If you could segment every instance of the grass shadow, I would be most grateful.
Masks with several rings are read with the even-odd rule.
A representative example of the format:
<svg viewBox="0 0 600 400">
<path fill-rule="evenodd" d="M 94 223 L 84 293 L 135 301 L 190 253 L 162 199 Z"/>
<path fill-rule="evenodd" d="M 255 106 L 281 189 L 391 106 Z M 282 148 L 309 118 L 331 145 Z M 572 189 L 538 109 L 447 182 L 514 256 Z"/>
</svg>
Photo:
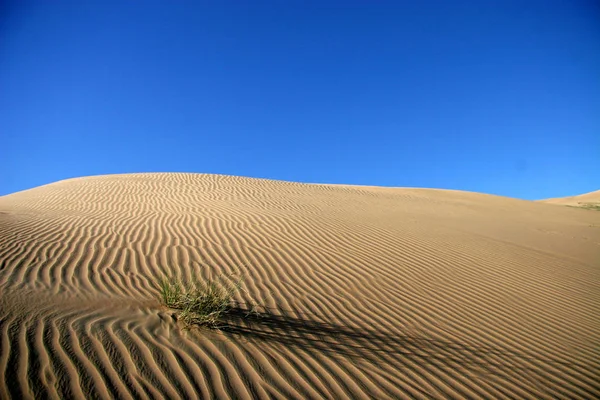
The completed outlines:
<svg viewBox="0 0 600 400">
<path fill-rule="evenodd" d="M 362 360 L 375 364 L 387 363 L 401 366 L 407 362 L 420 363 L 432 363 L 441 368 L 466 368 L 482 374 L 510 375 L 514 378 L 514 371 L 518 369 L 523 378 L 532 372 L 529 378 L 540 382 L 539 373 L 550 366 L 567 374 L 576 374 L 593 375 L 588 366 L 557 359 L 543 358 L 536 355 L 490 346 L 474 346 L 454 341 L 442 340 L 398 332 L 379 332 L 375 330 L 356 328 L 319 321 L 314 319 L 293 317 L 266 312 L 249 312 L 242 308 L 232 308 L 224 318 L 223 331 L 244 340 L 277 343 L 290 348 L 299 348 L 305 351 L 349 358 L 358 363 Z"/>
</svg>

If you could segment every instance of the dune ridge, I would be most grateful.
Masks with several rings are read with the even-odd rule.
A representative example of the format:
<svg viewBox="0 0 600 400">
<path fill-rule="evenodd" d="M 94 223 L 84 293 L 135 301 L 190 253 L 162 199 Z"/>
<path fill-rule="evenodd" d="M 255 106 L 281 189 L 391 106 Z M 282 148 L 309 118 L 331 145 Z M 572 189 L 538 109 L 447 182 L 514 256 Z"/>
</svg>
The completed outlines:
<svg viewBox="0 0 600 400">
<path fill-rule="evenodd" d="M 112 175 L 69 179 L 0 198 L 0 398 L 274 398 L 278 399 L 341 398 L 484 398 L 588 399 L 600 397 L 600 213 L 496 196 L 455 191 L 306 184 L 209 174 L 159 173 Z M 183 330 L 159 301 L 158 284 L 163 276 L 186 278 L 242 273 L 244 278 L 237 300 L 242 304 L 258 299 L 264 306 L 257 315 L 247 316 L 242 309 L 230 313 L 225 331 Z"/>
<path fill-rule="evenodd" d="M 600 190 L 595 191 L 575 196 L 570 196 L 566 197 L 545 199 L 538 201 L 550 204 L 570 205 L 577 206 L 583 204 L 600 204 Z"/>
</svg>

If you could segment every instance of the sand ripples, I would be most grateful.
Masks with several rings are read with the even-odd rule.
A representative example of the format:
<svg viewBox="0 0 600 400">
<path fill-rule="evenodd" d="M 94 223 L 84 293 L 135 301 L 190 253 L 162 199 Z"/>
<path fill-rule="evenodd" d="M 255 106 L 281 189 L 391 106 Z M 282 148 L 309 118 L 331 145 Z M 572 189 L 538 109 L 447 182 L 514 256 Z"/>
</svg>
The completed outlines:
<svg viewBox="0 0 600 400">
<path fill-rule="evenodd" d="M 72 179 L 0 198 L 0 398 L 380 398 L 595 398 L 599 396 L 600 345 L 600 229 L 600 213 L 462 192 L 301 184 L 224 176 L 192 174 L 133 174 Z M 185 279 L 238 273 L 244 276 L 240 305 L 256 299 L 266 307 L 248 317 L 242 308 L 231 313 L 223 332 L 183 330 L 158 300 L 158 280 L 167 275 Z"/>
</svg>

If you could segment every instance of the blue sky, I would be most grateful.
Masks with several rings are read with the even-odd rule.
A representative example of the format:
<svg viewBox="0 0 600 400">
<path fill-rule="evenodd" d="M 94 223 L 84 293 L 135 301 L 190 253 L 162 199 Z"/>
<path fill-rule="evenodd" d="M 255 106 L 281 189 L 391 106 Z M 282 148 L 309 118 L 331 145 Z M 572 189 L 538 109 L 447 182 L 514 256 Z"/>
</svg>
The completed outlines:
<svg viewBox="0 0 600 400">
<path fill-rule="evenodd" d="M 153 1 L 4 1 L 0 9 L 0 195 L 76 176 L 137 172 L 194 172 L 228 174 L 305 182 L 443 188 L 483 192 L 527 199 L 566 196 L 600 189 L 600 7 L 595 1 L 483 1 L 278 1 L 157 2 Z"/>
</svg>

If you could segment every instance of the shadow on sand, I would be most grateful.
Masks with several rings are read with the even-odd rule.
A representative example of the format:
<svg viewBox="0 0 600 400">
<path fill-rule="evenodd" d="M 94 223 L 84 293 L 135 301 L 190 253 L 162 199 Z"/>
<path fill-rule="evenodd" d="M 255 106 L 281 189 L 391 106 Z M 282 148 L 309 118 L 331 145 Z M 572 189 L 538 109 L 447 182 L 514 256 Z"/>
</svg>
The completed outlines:
<svg viewBox="0 0 600 400">
<path fill-rule="evenodd" d="M 307 352 L 317 352 L 334 357 L 339 356 L 350 358 L 355 362 L 365 361 L 374 364 L 387 363 L 401 367 L 410 363 L 424 363 L 435 364 L 437 368 L 468 369 L 479 374 L 509 375 L 514 379 L 516 370 L 521 379 L 526 379 L 526 375 L 538 381 L 545 375 L 543 371 L 550 366 L 568 375 L 575 373 L 589 375 L 588 367 L 560 360 L 538 357 L 534 354 L 530 354 L 489 346 L 471 346 L 463 343 L 405 334 L 401 332 L 389 333 L 332 324 L 311 319 L 293 317 L 266 312 L 249 312 L 241 308 L 235 308 L 229 312 L 222 331 L 249 341 L 262 341 L 281 344 L 287 347 L 300 348 Z"/>
</svg>

